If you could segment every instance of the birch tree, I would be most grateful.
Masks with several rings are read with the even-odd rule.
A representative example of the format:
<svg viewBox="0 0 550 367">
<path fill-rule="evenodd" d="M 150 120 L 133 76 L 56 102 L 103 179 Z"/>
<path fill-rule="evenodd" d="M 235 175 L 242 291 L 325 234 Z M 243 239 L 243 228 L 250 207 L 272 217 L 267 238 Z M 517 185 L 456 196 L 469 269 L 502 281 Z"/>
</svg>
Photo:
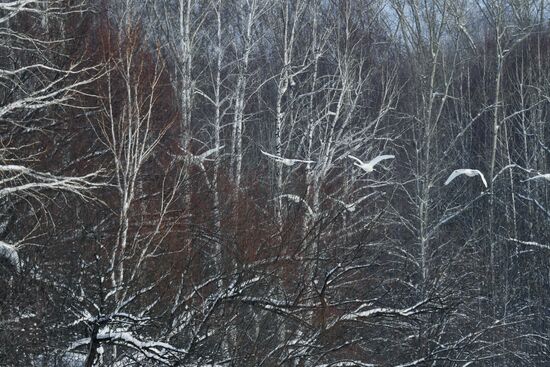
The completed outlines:
<svg viewBox="0 0 550 367">
<path fill-rule="evenodd" d="M 164 256 L 166 235 L 176 224 L 178 219 L 172 213 L 181 194 L 184 169 L 170 167 L 169 154 L 160 154 L 159 148 L 166 143 L 165 134 L 172 127 L 174 116 L 159 113 L 162 109 L 162 83 L 166 83 L 167 76 L 160 53 L 153 54 L 144 49 L 138 27 L 129 27 L 114 33 L 108 25 L 104 34 L 100 35 L 100 56 L 108 67 L 106 75 L 96 86 L 102 94 L 95 114 L 89 119 L 106 151 L 105 155 L 112 173 L 113 193 L 106 193 L 105 202 L 110 205 L 116 225 L 110 226 L 108 222 L 96 227 L 96 231 L 106 231 L 95 254 L 96 271 L 94 275 L 96 283 L 83 287 L 78 319 L 74 321 L 74 325 L 86 325 L 88 335 L 72 342 L 68 347 L 69 351 L 85 352 L 85 365 L 90 366 L 132 359 L 150 360 L 165 364 L 184 351 L 163 341 L 163 335 L 152 335 L 142 331 L 149 325 L 156 301 L 147 299 L 147 295 L 158 287 L 165 274 L 159 273 L 160 280 L 143 275 L 153 268 L 154 259 Z M 148 183 L 145 179 L 147 172 L 154 172 L 155 181 Z M 127 8 L 126 17 L 133 17 L 132 10 Z M 123 18 L 123 23 L 130 24 L 131 20 Z M 172 118 L 165 121 L 160 117 Z"/>
<path fill-rule="evenodd" d="M 50 58 L 50 44 L 63 43 L 59 40 L 42 39 L 36 34 L 41 31 L 38 23 L 36 28 L 26 30 L 17 23 L 28 18 L 31 22 L 50 17 L 62 17 L 66 12 L 79 11 L 80 7 L 63 9 L 61 3 L 53 2 L 47 9 L 43 9 L 39 1 L 17 1 L 0 5 L 1 18 L 0 23 L 7 29 L 2 34 L 2 64 L 0 75 L 4 88 L 2 92 L 3 102 L 0 108 L 0 118 L 3 122 L 0 138 L 0 199 L 3 208 L 9 207 L 11 202 L 22 200 L 43 200 L 53 191 L 62 191 L 74 194 L 84 199 L 92 199 L 91 191 L 101 185 L 97 180 L 99 172 L 92 172 L 79 177 L 64 175 L 59 168 L 50 171 L 42 170 L 35 162 L 36 146 L 31 148 L 32 143 L 27 143 L 19 137 L 26 134 L 34 144 L 39 143 L 39 134 L 53 128 L 55 124 L 47 120 L 38 118 L 36 114 L 45 114 L 56 108 L 79 107 L 75 99 L 83 88 L 95 80 L 98 76 L 86 77 L 92 71 L 100 71 L 97 67 L 84 67 L 81 60 L 72 60 L 67 67 L 57 65 Z M 16 250 L 22 245 L 16 238 L 9 243 L 5 242 L 3 254 L 16 268 L 20 266 Z M 4 233 L 12 231 L 8 228 L 3 228 Z"/>
<path fill-rule="evenodd" d="M 39 306 L 25 301 L 27 293 L 48 286 L 44 279 L 31 279 L 28 273 L 43 274 L 44 270 L 34 264 L 35 254 L 50 251 L 55 244 L 45 243 L 43 247 L 36 247 L 36 238 L 55 231 L 56 218 L 51 216 L 55 211 L 54 206 L 64 207 L 67 212 L 72 212 L 71 208 L 63 205 L 69 200 L 92 203 L 95 199 L 95 194 L 103 185 L 100 169 L 82 169 L 75 174 L 64 165 L 75 162 L 55 162 L 48 159 L 59 143 L 53 132 L 67 125 L 58 117 L 67 111 L 86 110 L 86 106 L 79 103 L 80 94 L 101 75 L 102 66 L 88 65 L 83 58 L 75 58 L 65 51 L 70 49 L 70 41 L 54 31 L 63 30 L 72 16 L 85 10 L 82 5 L 71 6 L 60 1 L 51 1 L 46 5 L 41 1 L 13 1 L 0 3 L 0 78 L 1 82 L 0 125 L 0 235 L 1 240 L 0 263 L 6 266 L 0 277 L 4 290 L 0 307 L 1 338 L 5 347 L 0 354 L 0 358 L 7 364 L 30 364 L 32 352 L 39 353 L 45 350 L 45 345 L 32 343 L 44 336 L 37 327 Z M 29 327 L 32 335 L 28 342 L 12 336 L 19 335 L 22 325 Z M 74 128 L 80 124 L 74 121 L 69 127 Z"/>
</svg>

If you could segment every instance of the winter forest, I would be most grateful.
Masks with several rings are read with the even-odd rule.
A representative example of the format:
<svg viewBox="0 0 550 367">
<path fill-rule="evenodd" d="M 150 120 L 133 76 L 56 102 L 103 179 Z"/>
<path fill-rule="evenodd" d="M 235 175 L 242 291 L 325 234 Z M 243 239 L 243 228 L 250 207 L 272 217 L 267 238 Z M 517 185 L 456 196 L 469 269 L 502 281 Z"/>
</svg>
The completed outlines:
<svg viewBox="0 0 550 367">
<path fill-rule="evenodd" d="M 0 367 L 180 366 L 401 367 L 410 366 L 550 366 L 550 21 L 550 1 L 544 0 L 0 0 Z"/>
</svg>

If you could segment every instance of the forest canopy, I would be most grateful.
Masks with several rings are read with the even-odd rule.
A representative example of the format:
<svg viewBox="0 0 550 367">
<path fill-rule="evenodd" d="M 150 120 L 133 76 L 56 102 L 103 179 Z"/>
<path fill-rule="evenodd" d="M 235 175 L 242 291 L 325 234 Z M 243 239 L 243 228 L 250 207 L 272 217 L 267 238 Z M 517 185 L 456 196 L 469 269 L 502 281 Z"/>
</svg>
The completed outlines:
<svg viewBox="0 0 550 367">
<path fill-rule="evenodd" d="M 537 366 L 549 364 L 550 250 L 550 9 L 547 0 L 12 0 L 0 2 L 0 366 L 251 366 L 334 367 L 361 366 Z"/>
</svg>

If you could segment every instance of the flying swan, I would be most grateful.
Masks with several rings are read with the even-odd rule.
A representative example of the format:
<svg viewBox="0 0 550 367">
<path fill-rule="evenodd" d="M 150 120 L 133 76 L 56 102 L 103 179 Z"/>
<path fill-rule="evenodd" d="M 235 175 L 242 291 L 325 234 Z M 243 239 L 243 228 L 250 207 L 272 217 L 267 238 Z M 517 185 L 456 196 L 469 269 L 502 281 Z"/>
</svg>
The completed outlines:
<svg viewBox="0 0 550 367">
<path fill-rule="evenodd" d="M 486 188 L 488 187 L 487 182 L 483 174 L 483 173 L 478 170 L 474 169 L 458 169 L 452 172 L 452 173 L 447 179 L 444 184 L 444 185 L 448 185 L 450 183 L 457 177 L 461 175 L 465 175 L 469 177 L 473 177 L 477 175 L 479 175 L 483 183 Z"/>
<path fill-rule="evenodd" d="M 357 161 L 354 165 L 362 169 L 366 172 L 369 173 L 374 171 L 374 166 L 380 162 L 384 160 L 396 158 L 395 157 L 394 155 L 382 155 L 378 156 L 370 161 L 371 162 L 364 162 L 362 161 L 358 158 L 352 155 L 348 155 L 349 158 L 354 160 Z"/>
<path fill-rule="evenodd" d="M 292 159 L 286 158 L 285 158 L 268 153 L 262 150 L 261 149 L 261 153 L 266 156 L 274 160 L 287 166 L 291 166 L 295 164 L 300 163 L 311 164 L 316 162 L 309 160 Z"/>
</svg>

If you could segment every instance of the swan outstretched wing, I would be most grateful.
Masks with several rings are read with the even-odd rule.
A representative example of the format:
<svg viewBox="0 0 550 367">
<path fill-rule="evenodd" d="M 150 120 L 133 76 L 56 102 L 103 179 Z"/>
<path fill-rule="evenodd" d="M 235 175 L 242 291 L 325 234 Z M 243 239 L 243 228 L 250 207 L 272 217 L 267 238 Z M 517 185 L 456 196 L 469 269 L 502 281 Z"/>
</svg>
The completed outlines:
<svg viewBox="0 0 550 367">
<path fill-rule="evenodd" d="M 482 181 L 486 188 L 488 187 L 487 181 L 486 180 L 483 174 L 483 173 L 478 170 L 475 170 L 476 172 L 480 177 Z"/>
<path fill-rule="evenodd" d="M 396 157 L 393 155 L 381 155 L 377 157 L 376 157 L 369 162 L 369 164 L 373 167 L 380 162 L 384 160 L 390 159 L 394 159 Z"/>
<path fill-rule="evenodd" d="M 262 150 L 260 150 L 262 154 L 268 157 L 276 160 L 281 161 L 283 160 L 283 158 L 266 152 Z"/>
<path fill-rule="evenodd" d="M 285 160 L 292 161 L 294 163 L 299 163 L 312 164 L 316 162 L 314 161 L 308 160 L 292 159 L 287 159 Z"/>
<path fill-rule="evenodd" d="M 482 172 L 478 170 L 472 169 L 458 169 L 452 172 L 452 173 L 447 179 L 443 185 L 447 185 L 451 182 L 457 177 L 461 175 L 465 174 L 469 176 L 479 175 L 485 187 L 487 188 L 488 186 L 487 182 Z"/>
<path fill-rule="evenodd" d="M 286 165 L 292 165 L 296 163 L 303 163 L 310 164 L 315 163 L 315 161 L 285 158 L 275 155 L 266 152 L 262 150 L 260 150 L 262 154 L 277 161 Z"/>
<path fill-rule="evenodd" d="M 364 163 L 358 158 L 352 155 L 348 155 L 348 158 L 350 158 L 356 161 L 357 161 L 357 162 L 359 165 L 363 165 Z"/>
<path fill-rule="evenodd" d="M 457 169 L 456 171 L 455 169 L 447 179 L 444 184 L 444 185 L 448 185 L 450 183 L 457 177 L 461 175 L 466 173 L 469 170 L 463 169 Z"/>
<path fill-rule="evenodd" d="M 218 151 L 222 150 L 224 147 L 224 145 L 218 147 L 212 148 L 196 156 L 196 159 L 203 161 L 211 155 Z"/>
</svg>

